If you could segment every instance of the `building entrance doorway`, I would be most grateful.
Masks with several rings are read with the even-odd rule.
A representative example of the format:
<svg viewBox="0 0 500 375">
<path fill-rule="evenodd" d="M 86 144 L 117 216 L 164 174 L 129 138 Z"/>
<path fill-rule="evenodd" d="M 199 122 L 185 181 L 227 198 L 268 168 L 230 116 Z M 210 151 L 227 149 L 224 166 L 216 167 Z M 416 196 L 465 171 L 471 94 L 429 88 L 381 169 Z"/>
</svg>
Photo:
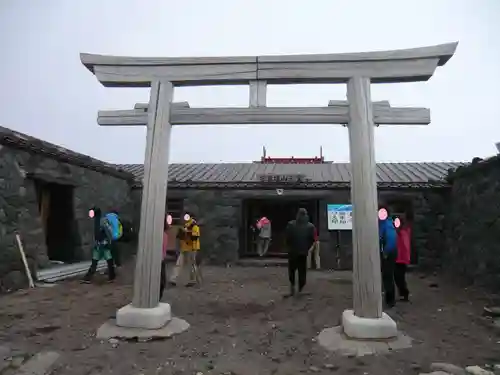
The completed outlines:
<svg viewBox="0 0 500 375">
<path fill-rule="evenodd" d="M 35 180 L 35 185 L 39 210 L 44 234 L 48 258 L 52 261 L 58 261 L 67 263 L 71 263 L 77 261 L 76 256 L 75 225 L 73 203 L 73 186 L 51 183 L 47 183 L 39 180 Z"/>
<path fill-rule="evenodd" d="M 266 257 L 285 257 L 287 253 L 285 238 L 285 230 L 288 222 L 294 219 L 299 208 L 303 208 L 307 209 L 310 220 L 316 226 L 318 222 L 319 200 L 302 200 L 294 198 L 280 198 L 278 199 L 253 199 L 244 201 L 243 205 L 245 218 L 245 228 L 243 232 L 241 257 L 257 257 L 257 240 L 258 232 L 255 228 L 255 224 L 260 217 L 265 216 L 271 221 L 272 231 L 272 236 L 269 248 Z"/>
</svg>

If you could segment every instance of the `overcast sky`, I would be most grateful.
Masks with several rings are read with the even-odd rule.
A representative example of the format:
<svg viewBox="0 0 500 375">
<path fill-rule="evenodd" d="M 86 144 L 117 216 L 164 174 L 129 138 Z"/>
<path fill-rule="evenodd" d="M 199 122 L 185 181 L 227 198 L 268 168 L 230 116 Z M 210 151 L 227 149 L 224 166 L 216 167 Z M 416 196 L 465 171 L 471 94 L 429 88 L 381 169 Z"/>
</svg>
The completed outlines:
<svg viewBox="0 0 500 375">
<path fill-rule="evenodd" d="M 79 52 L 135 56 L 211 56 L 355 52 L 418 47 L 460 41 L 456 55 L 427 82 L 410 84 L 372 85 L 372 100 L 389 100 L 393 106 L 423 106 L 431 108 L 431 126 L 382 127 L 376 128 L 376 155 L 378 161 L 460 161 L 489 156 L 496 152 L 493 142 L 500 141 L 500 0 L 417 0 L 413 1 L 333 0 L 182 0 L 0 0 L 0 124 L 106 161 L 120 163 L 140 163 L 144 160 L 145 128 L 100 128 L 95 121 L 99 109 L 130 109 L 135 103 L 148 101 L 148 89 L 104 88 L 79 60 Z M 175 127 L 172 138 L 171 162 L 249 161 L 260 159 L 263 144 L 271 156 L 316 156 L 322 144 L 326 159 L 337 161 L 349 161 L 347 129 L 333 125 L 260 126 L 205 126 Z M 268 106 L 323 106 L 331 99 L 345 99 L 345 85 L 296 85 L 268 87 Z M 174 101 L 188 101 L 193 106 L 246 106 L 248 102 L 248 87 L 176 88 Z"/>
</svg>

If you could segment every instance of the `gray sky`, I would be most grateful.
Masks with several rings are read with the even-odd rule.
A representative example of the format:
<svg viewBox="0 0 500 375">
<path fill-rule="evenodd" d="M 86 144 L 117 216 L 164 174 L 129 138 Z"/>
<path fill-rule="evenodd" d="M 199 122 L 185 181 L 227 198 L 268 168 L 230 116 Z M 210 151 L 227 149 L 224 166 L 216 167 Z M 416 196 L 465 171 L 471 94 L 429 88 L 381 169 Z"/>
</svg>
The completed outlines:
<svg viewBox="0 0 500 375">
<path fill-rule="evenodd" d="M 372 85 L 372 100 L 390 100 L 392 105 L 430 107 L 432 122 L 430 126 L 406 127 L 380 127 L 376 129 L 376 154 L 379 161 L 455 161 L 470 160 L 475 156 L 486 157 L 495 153 L 494 142 L 500 140 L 500 97 L 497 90 L 500 85 L 500 0 L 416 0 L 412 1 L 260 0 L 108 0 L 0 0 L 0 124 L 106 161 L 124 163 L 142 163 L 144 156 L 145 128 L 100 128 L 95 121 L 99 109 L 130 109 L 136 101 L 148 101 L 148 89 L 105 89 L 79 61 L 79 52 L 136 56 L 209 56 L 355 52 L 416 47 L 459 41 L 457 53 L 428 83 Z M 251 161 L 260 158 L 263 144 L 271 156 L 316 156 L 321 144 L 327 160 L 349 161 L 347 130 L 337 126 L 205 126 L 175 127 L 172 138 L 171 162 Z M 291 86 L 271 86 L 268 91 L 268 106 L 323 106 L 331 99 L 345 99 L 345 85 L 295 85 Z M 174 101 L 187 100 L 193 106 L 246 106 L 248 102 L 248 87 L 176 88 Z"/>
</svg>

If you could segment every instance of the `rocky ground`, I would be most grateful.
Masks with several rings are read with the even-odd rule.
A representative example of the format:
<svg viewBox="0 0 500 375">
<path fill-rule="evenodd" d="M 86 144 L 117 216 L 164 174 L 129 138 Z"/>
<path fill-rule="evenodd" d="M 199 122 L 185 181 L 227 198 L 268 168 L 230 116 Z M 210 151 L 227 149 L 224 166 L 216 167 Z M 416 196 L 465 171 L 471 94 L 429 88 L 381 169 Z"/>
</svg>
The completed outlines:
<svg viewBox="0 0 500 375">
<path fill-rule="evenodd" d="M 94 337 L 98 327 L 131 299 L 131 269 L 120 269 L 119 281 L 108 285 L 103 277 L 97 279 L 94 285 L 83 285 L 75 281 L 64 282 L 54 287 L 22 291 L 0 297 L 0 354 L 5 358 L 0 358 L 0 375 L 17 374 L 23 364 L 42 356 L 47 361 L 53 360 L 52 374 L 92 375 L 117 374 L 123 375 L 176 374 L 296 374 L 300 373 L 385 375 L 429 373 L 443 369 L 429 367 L 434 362 L 447 362 L 461 367 L 477 365 L 494 370 L 494 365 L 500 363 L 500 334 L 487 318 L 482 317 L 483 307 L 492 301 L 475 290 L 464 290 L 434 278 L 424 278 L 414 273 L 409 279 L 413 297 L 411 305 L 400 303 L 389 313 L 399 324 L 399 328 L 414 339 L 412 348 L 386 355 L 351 358 L 324 351 L 314 339 L 323 328 L 337 325 L 342 311 L 352 305 L 349 274 L 332 272 L 313 272 L 309 274 L 308 295 L 294 299 L 283 300 L 282 296 L 287 290 L 286 269 L 281 267 L 261 268 L 204 268 L 205 283 L 201 289 L 180 287 L 167 290 L 164 300 L 171 303 L 174 314 L 188 321 L 192 326 L 187 332 L 166 341 L 138 342 L 99 341 Z"/>
</svg>

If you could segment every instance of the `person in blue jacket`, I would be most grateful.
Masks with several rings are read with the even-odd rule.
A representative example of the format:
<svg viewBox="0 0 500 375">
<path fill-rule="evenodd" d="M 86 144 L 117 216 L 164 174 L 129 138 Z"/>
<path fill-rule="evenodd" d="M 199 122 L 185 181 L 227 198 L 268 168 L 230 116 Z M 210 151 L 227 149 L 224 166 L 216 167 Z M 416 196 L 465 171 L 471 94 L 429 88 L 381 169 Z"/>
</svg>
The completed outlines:
<svg viewBox="0 0 500 375">
<path fill-rule="evenodd" d="M 397 255 L 397 232 L 393 220 L 390 216 L 387 208 L 383 207 L 379 210 L 379 233 L 381 257 L 382 279 L 385 295 L 385 302 L 387 307 L 393 307 L 395 304 L 395 295 L 394 272 Z"/>
</svg>

